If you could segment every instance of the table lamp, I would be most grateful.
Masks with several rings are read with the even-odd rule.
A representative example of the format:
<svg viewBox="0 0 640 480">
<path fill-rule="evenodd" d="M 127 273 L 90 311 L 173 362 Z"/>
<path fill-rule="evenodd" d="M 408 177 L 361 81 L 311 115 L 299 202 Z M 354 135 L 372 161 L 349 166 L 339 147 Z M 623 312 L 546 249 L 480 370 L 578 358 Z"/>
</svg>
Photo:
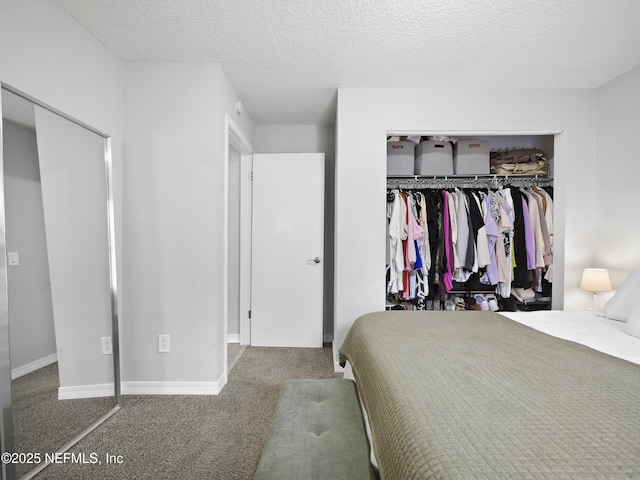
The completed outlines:
<svg viewBox="0 0 640 480">
<path fill-rule="evenodd" d="M 609 274 L 607 269 L 599 268 L 587 268 L 583 270 L 580 288 L 584 290 L 593 292 L 593 308 L 596 309 L 597 292 L 604 292 L 612 290 Z"/>
</svg>

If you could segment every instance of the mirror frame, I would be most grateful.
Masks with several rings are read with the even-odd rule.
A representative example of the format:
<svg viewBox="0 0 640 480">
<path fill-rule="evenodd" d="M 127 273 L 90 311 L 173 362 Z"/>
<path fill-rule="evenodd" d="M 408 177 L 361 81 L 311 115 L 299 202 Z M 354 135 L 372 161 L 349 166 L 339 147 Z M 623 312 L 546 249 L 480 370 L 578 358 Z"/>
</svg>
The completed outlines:
<svg viewBox="0 0 640 480">
<path fill-rule="evenodd" d="M 104 156 L 107 198 L 106 202 L 110 288 L 112 345 L 113 355 L 114 389 L 115 404 L 113 408 L 59 449 L 56 453 L 64 453 L 95 429 L 120 409 L 121 401 L 121 380 L 117 277 L 116 261 L 115 216 L 113 189 L 111 137 L 104 133 L 56 109 L 1 81 L 0 87 L 73 123 L 102 137 L 104 141 Z M 0 410 L 0 443 L 2 453 L 13 452 L 15 446 L 11 389 L 11 369 L 9 343 L 8 292 L 4 182 L 3 129 L 0 120 Z M 15 465 L 1 462 L 2 478 L 8 480 L 16 479 Z M 42 462 L 20 479 L 31 479 L 51 463 Z M 2 106 L 0 101 L 0 119 L 2 111 Z"/>
</svg>

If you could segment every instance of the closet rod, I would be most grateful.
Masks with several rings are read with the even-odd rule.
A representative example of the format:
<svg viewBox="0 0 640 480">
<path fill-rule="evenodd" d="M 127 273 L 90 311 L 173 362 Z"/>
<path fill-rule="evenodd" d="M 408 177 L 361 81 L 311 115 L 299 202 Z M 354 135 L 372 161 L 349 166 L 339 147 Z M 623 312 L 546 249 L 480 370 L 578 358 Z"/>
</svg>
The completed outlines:
<svg viewBox="0 0 640 480">
<path fill-rule="evenodd" d="M 387 177 L 387 188 L 452 188 L 456 187 L 465 188 L 497 188 L 501 186 L 509 185 L 522 187 L 535 185 L 543 187 L 553 185 L 553 180 L 545 176 L 533 175 L 476 175 L 472 176 L 440 176 L 426 177 L 422 176 L 400 177 Z"/>
</svg>

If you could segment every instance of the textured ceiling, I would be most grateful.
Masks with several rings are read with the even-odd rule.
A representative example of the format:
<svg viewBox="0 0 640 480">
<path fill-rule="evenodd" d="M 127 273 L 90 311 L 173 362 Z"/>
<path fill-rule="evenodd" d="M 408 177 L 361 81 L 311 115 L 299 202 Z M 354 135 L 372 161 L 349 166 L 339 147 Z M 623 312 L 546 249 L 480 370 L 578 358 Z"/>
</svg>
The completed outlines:
<svg viewBox="0 0 640 480">
<path fill-rule="evenodd" d="M 257 124 L 333 124 L 337 87 L 508 87 L 595 88 L 640 63 L 640 1 L 632 0 L 190 0 L 56 0 L 108 48 L 124 61 L 220 62 L 250 115 Z"/>
</svg>

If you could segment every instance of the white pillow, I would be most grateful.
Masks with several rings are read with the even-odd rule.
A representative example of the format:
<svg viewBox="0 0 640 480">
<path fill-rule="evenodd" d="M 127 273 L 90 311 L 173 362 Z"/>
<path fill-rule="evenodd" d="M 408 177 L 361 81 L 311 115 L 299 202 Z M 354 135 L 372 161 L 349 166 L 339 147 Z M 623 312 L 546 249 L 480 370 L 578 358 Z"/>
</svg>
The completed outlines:
<svg viewBox="0 0 640 480">
<path fill-rule="evenodd" d="M 640 338 L 640 307 L 636 307 L 631 313 L 629 318 L 627 322 L 624 326 L 623 331 L 628 334 L 635 337 Z"/>
<path fill-rule="evenodd" d="M 640 266 L 637 266 L 631 271 L 623 284 L 609 301 L 603 307 L 607 317 L 614 320 L 627 321 L 633 310 L 640 305 Z"/>
</svg>

